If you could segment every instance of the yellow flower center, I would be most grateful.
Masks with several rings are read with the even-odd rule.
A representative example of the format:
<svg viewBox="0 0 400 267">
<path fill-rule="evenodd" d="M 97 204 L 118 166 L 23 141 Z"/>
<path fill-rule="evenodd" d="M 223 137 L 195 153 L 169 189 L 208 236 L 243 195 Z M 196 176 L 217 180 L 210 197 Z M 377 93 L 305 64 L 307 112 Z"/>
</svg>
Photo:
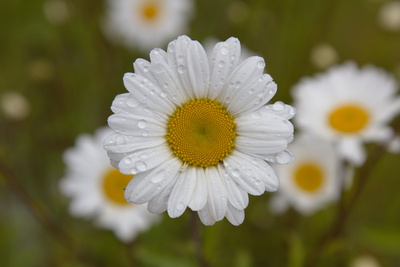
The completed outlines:
<svg viewBox="0 0 400 267">
<path fill-rule="evenodd" d="M 141 15 L 144 19 L 148 21 L 152 21 L 156 19 L 158 16 L 160 12 L 159 3 L 156 1 L 146 0 L 148 1 L 143 1 L 145 2 L 141 7 Z"/>
<path fill-rule="evenodd" d="M 346 105 L 338 108 L 332 111 L 329 117 L 329 122 L 332 127 L 336 130 L 340 132 L 347 133 L 355 133 L 361 130 L 365 127 L 369 120 L 369 115 L 365 109 L 359 106 L 355 105 Z"/>
<path fill-rule="evenodd" d="M 166 138 L 175 156 L 181 159 L 183 162 L 196 167 L 206 167 L 216 165 L 232 152 L 236 135 L 235 129 L 236 125 L 232 116 L 227 111 L 225 107 L 215 100 L 203 99 L 197 99 L 188 101 L 180 107 L 177 108 L 175 112 L 170 118 L 168 124 L 168 132 Z"/>
<path fill-rule="evenodd" d="M 313 164 L 303 164 L 297 168 L 294 174 L 294 179 L 298 187 L 299 187 L 303 190 L 310 192 L 313 192 L 317 190 L 322 186 L 324 179 L 324 175 L 322 171 L 317 165 Z"/>
<path fill-rule="evenodd" d="M 125 175 L 121 173 L 120 173 L 118 169 L 112 168 L 112 169 L 105 173 L 102 184 L 104 193 L 107 198 L 116 204 L 121 205 L 131 204 L 125 200 L 124 195 L 124 190 L 126 187 L 128 183 L 132 178 L 132 175 Z"/>
</svg>

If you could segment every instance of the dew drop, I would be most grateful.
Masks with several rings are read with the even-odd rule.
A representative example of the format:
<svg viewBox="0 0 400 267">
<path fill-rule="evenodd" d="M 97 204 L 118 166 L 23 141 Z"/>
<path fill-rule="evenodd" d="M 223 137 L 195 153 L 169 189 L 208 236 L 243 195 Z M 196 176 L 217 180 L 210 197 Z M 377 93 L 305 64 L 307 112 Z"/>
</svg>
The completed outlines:
<svg viewBox="0 0 400 267">
<path fill-rule="evenodd" d="M 148 158 L 148 154 L 146 153 L 142 153 L 139 157 L 140 159 L 144 159 Z"/>
<path fill-rule="evenodd" d="M 223 68 L 225 66 L 225 62 L 221 60 L 220 62 L 219 60 L 218 66 L 219 68 Z"/>
<path fill-rule="evenodd" d="M 127 158 L 124 160 L 125 164 L 130 164 L 131 162 L 131 158 Z"/>
<path fill-rule="evenodd" d="M 135 108 L 135 107 L 139 106 L 140 102 L 135 98 L 133 96 L 129 96 L 126 101 L 126 105 L 129 107 Z"/>
<path fill-rule="evenodd" d="M 146 66 L 144 66 L 143 69 L 144 72 L 148 72 L 149 70 L 150 69 Z"/>
<path fill-rule="evenodd" d="M 148 123 L 144 120 L 140 120 L 139 122 L 138 120 L 138 126 L 141 130 L 142 129 L 146 128 L 147 124 Z"/>
<path fill-rule="evenodd" d="M 183 56 L 179 56 L 177 59 L 178 62 L 183 62 L 184 61 L 184 57 Z"/>
<path fill-rule="evenodd" d="M 182 74 L 184 73 L 186 69 L 185 70 L 185 66 L 181 65 L 179 66 L 178 67 L 178 71 L 181 75 Z"/>
<path fill-rule="evenodd" d="M 147 170 L 147 167 L 146 163 L 142 161 L 138 161 L 136 164 L 136 168 L 140 171 L 142 172 Z"/>
<path fill-rule="evenodd" d="M 265 62 L 262 60 L 257 63 L 257 67 L 261 69 L 264 69 L 265 65 Z"/>
<path fill-rule="evenodd" d="M 236 89 L 237 88 L 240 87 L 242 83 L 240 81 L 236 81 L 234 85 Z"/>
<path fill-rule="evenodd" d="M 274 88 L 269 90 L 269 94 L 273 95 L 274 94 L 276 93 L 276 89 Z"/>
<path fill-rule="evenodd" d="M 235 169 L 232 173 L 232 176 L 237 177 L 241 176 L 240 175 L 240 174 L 239 170 Z"/>
<path fill-rule="evenodd" d="M 255 91 L 254 88 L 251 88 L 249 91 L 250 94 L 254 94 Z"/>
<path fill-rule="evenodd" d="M 223 55 L 227 55 L 229 52 L 228 48 L 225 46 L 221 48 L 221 54 Z"/>
<path fill-rule="evenodd" d="M 160 95 L 160 96 L 164 98 L 168 95 L 164 92 L 161 92 Z"/>
<path fill-rule="evenodd" d="M 126 141 L 125 143 L 125 138 L 122 136 L 117 136 L 116 140 L 117 146 L 121 147 L 121 146 L 125 145 Z"/>
<path fill-rule="evenodd" d="M 231 96 L 230 98 L 229 96 L 225 98 L 225 102 L 228 103 L 231 101 Z"/>
<path fill-rule="evenodd" d="M 261 113 L 259 112 L 253 112 L 252 114 L 251 112 L 251 117 L 255 119 L 260 119 L 261 117 Z"/>
<path fill-rule="evenodd" d="M 278 111 L 282 111 L 284 109 L 285 105 L 282 103 L 284 102 L 278 101 L 274 103 L 272 107 L 274 109 L 272 110 Z"/>
<path fill-rule="evenodd" d="M 146 131 L 145 130 L 142 134 L 142 136 L 146 137 L 147 136 L 150 134 Z"/>
</svg>

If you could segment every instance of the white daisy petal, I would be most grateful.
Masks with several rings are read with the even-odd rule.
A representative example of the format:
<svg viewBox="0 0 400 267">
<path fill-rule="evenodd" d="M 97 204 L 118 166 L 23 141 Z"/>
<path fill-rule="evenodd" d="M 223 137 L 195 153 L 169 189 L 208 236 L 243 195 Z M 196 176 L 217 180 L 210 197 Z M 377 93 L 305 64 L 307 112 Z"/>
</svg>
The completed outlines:
<svg viewBox="0 0 400 267">
<path fill-rule="evenodd" d="M 287 139 L 275 140 L 255 139 L 250 137 L 244 136 L 238 136 L 236 139 L 236 148 L 242 152 L 247 154 L 265 158 L 272 154 L 280 152 L 287 147 Z"/>
<path fill-rule="evenodd" d="M 169 198 L 168 203 L 168 213 L 171 218 L 176 218 L 183 214 L 190 201 L 192 197 L 193 191 L 196 185 L 196 174 L 195 176 L 196 171 L 194 167 L 189 167 L 183 172 L 181 172 L 177 180 Z"/>
<path fill-rule="evenodd" d="M 226 217 L 230 223 L 236 226 L 237 226 L 243 223 L 245 215 L 244 212 L 245 211 L 241 209 L 237 209 L 233 206 L 228 203 L 228 209 L 227 207 Z"/>
<path fill-rule="evenodd" d="M 221 177 L 218 171 L 215 167 L 210 167 L 205 170 L 207 178 L 208 192 L 209 192 L 208 197 L 207 206 L 208 204 L 208 209 L 212 217 L 217 221 L 221 220 L 225 217 L 227 205 L 227 194 L 223 182 L 221 181 Z"/>
<path fill-rule="evenodd" d="M 192 197 L 188 206 L 194 211 L 198 211 L 202 209 L 203 209 L 207 202 L 208 196 L 208 190 L 207 186 L 208 184 L 206 175 L 203 168 L 196 168 L 196 185 Z"/>
<path fill-rule="evenodd" d="M 128 174 L 136 174 L 142 172 L 148 171 L 162 163 L 167 160 L 172 156 L 172 152 L 166 144 L 165 144 L 154 147 L 138 150 L 123 158 L 119 163 L 118 167 L 121 173 Z"/>
<path fill-rule="evenodd" d="M 226 85 L 223 87 L 221 92 L 217 99 L 226 106 L 228 111 L 234 115 L 238 115 L 240 107 L 237 103 L 232 101 L 236 96 L 242 94 L 243 90 L 245 90 L 247 84 L 252 82 L 252 81 L 261 77 L 264 69 L 265 64 L 264 59 L 260 57 L 255 56 L 247 59 L 234 69 L 230 75 L 225 83 Z"/>
<path fill-rule="evenodd" d="M 249 114 L 243 115 L 236 118 L 238 136 L 241 136 L 256 139 L 287 140 L 293 136 L 293 125 L 286 119 L 278 115 L 271 113 L 263 112 L 259 112 L 258 110 Z"/>
<path fill-rule="evenodd" d="M 148 202 L 163 191 L 165 187 L 169 185 L 171 181 L 175 178 L 180 168 L 181 164 L 179 160 L 175 158 L 172 158 L 166 161 L 165 161 L 153 169 L 147 172 L 143 172 L 136 175 L 132 180 L 140 180 L 136 183 L 129 183 L 126 189 L 125 194 L 125 198 L 129 201 L 135 203 L 140 204 Z"/>
<path fill-rule="evenodd" d="M 177 105 L 181 105 L 182 103 L 186 102 L 187 98 L 186 94 L 181 90 L 177 90 L 176 86 L 180 87 L 180 83 L 179 79 L 171 67 L 166 61 L 162 55 L 157 50 L 153 50 L 150 54 L 151 62 L 151 69 L 154 75 L 157 80 L 159 85 L 167 91 L 170 98 L 172 102 L 173 102 Z"/>
<path fill-rule="evenodd" d="M 143 104 L 151 109 L 159 112 L 162 114 L 166 112 L 170 114 L 174 111 L 175 105 L 166 97 L 167 95 L 164 91 L 155 84 L 151 82 L 147 79 L 141 76 L 134 73 L 126 73 L 123 78 L 124 84 L 128 91 L 130 91 L 135 97 L 138 100 Z"/>
<path fill-rule="evenodd" d="M 358 140 L 354 138 L 347 138 L 342 140 L 341 140 L 338 145 L 338 149 L 341 154 L 347 159 L 351 161 L 353 163 L 358 166 L 362 164 L 365 160 L 365 153 L 361 142 Z"/>
<path fill-rule="evenodd" d="M 242 160 L 248 157 L 240 155 L 243 154 L 237 151 L 235 151 L 225 159 L 224 162 L 225 167 L 231 178 L 248 193 L 254 195 L 261 195 L 265 190 L 265 186 L 261 179 L 260 175 L 265 175 L 264 173 L 260 173 L 259 170 L 255 169 L 252 163 L 250 162 Z"/>
<path fill-rule="evenodd" d="M 104 141 L 104 148 L 112 152 L 117 153 L 124 153 L 147 148 L 158 146 L 166 142 L 165 138 L 161 137 L 148 137 L 145 139 L 142 137 L 133 136 L 114 133 L 106 138 Z"/>
<path fill-rule="evenodd" d="M 149 201 L 148 206 L 148 210 L 153 213 L 157 213 L 155 214 L 161 213 L 167 211 L 169 197 L 177 179 L 178 175 L 176 175 L 172 181 L 166 186 L 162 192 L 151 200 Z"/>
<path fill-rule="evenodd" d="M 209 96 L 210 99 L 215 99 L 219 95 L 222 88 L 232 69 L 236 67 L 239 61 L 240 57 L 240 43 L 237 38 L 230 37 L 226 42 L 220 42 L 216 44 L 212 52 L 211 57 L 211 62 L 215 63 L 210 65 L 210 69 L 211 75 L 210 79 Z"/>
<path fill-rule="evenodd" d="M 198 214 L 200 219 L 203 224 L 207 226 L 211 226 L 211 225 L 215 224 L 216 220 L 211 216 L 211 214 L 208 209 L 208 208 L 207 204 L 202 210 L 198 211 Z"/>
<path fill-rule="evenodd" d="M 196 41 L 192 41 L 189 45 L 188 50 L 188 56 L 187 58 L 188 62 L 187 66 L 191 84 L 194 94 L 196 98 L 203 98 L 207 97 L 210 80 L 210 73 L 209 66 L 206 53 L 204 49 L 200 43 Z M 179 73 L 179 66 L 178 71 Z"/>
<path fill-rule="evenodd" d="M 275 94 L 277 90 L 277 85 L 272 81 L 272 77 L 268 74 L 263 74 L 263 75 L 248 83 L 243 85 L 243 88 L 230 103 L 233 107 L 234 106 L 238 107 L 236 111 L 238 113 L 248 113 L 256 110 L 265 105 Z"/>
<path fill-rule="evenodd" d="M 278 101 L 271 105 L 266 105 L 258 111 L 263 112 L 271 113 L 269 112 L 271 112 L 277 115 L 281 116 L 286 119 L 292 119 L 296 113 L 296 109 L 295 108 L 280 101 Z"/>
<path fill-rule="evenodd" d="M 272 163 L 281 164 L 288 164 L 292 163 L 295 159 L 295 157 L 292 152 L 287 149 L 286 149 L 282 151 L 274 154 L 269 155 L 264 159 L 267 161 Z"/>
<path fill-rule="evenodd" d="M 134 136 L 151 137 L 164 136 L 166 135 L 165 124 L 152 118 L 138 115 L 134 114 L 115 114 L 108 117 L 108 122 L 111 128 L 112 128 L 119 133 Z"/>
<path fill-rule="evenodd" d="M 232 180 L 230 176 L 224 167 L 218 166 L 218 170 L 221 176 L 222 180 L 225 185 L 228 198 L 229 201 L 235 208 L 240 209 L 244 209 L 248 206 L 249 200 L 247 192 L 242 189 L 234 180 Z"/>
</svg>

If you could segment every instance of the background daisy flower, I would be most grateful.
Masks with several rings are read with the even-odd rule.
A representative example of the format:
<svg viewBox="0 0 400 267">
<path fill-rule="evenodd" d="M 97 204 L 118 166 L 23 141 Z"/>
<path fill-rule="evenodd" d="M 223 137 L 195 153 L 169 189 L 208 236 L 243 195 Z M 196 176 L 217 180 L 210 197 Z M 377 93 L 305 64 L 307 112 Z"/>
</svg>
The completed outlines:
<svg viewBox="0 0 400 267">
<path fill-rule="evenodd" d="M 134 62 L 135 73 L 127 73 L 124 77 L 124 83 L 129 93 L 117 95 L 111 107 L 115 114 L 109 117 L 109 125 L 117 132 L 105 140 L 105 147 L 109 152 L 112 164 L 120 169 L 123 174 L 136 174 L 126 189 L 125 196 L 127 200 L 139 204 L 149 202 L 148 207 L 151 212 L 160 213 L 167 210 L 170 217 L 175 218 L 181 216 L 187 207 L 198 212 L 202 222 L 207 225 L 211 225 L 225 217 L 234 225 L 241 224 L 244 219 L 244 210 L 248 204 L 248 194 L 259 195 L 266 191 L 275 191 L 280 183 L 274 171 L 266 161 L 289 163 L 292 159 L 292 154 L 286 150 L 288 144 L 293 138 L 293 125 L 288 121 L 294 114 L 294 109 L 280 102 L 270 105 L 265 105 L 276 93 L 276 85 L 269 74 L 263 74 L 265 63 L 262 57 L 250 57 L 239 64 L 240 52 L 240 44 L 238 39 L 232 37 L 225 42 L 218 42 L 209 56 L 210 60 L 201 44 L 184 35 L 168 44 L 168 50 L 155 49 L 150 52 L 151 63 L 140 58 Z"/>
<path fill-rule="evenodd" d="M 67 150 L 64 154 L 64 160 L 67 166 L 67 174 L 60 182 L 60 190 L 66 195 L 71 197 L 70 212 L 75 216 L 90 218 L 95 217 L 98 225 L 104 228 L 112 230 L 120 240 L 127 242 L 132 240 L 140 232 L 147 230 L 159 217 L 148 212 L 146 205 L 136 205 L 126 202 L 123 195 L 123 191 L 133 175 L 123 175 L 116 169 L 109 164 L 109 160 L 106 152 L 103 147 L 104 138 L 112 133 L 111 129 L 107 127 L 97 130 L 94 136 L 86 135 L 82 135 L 77 138 L 76 146 Z"/>
<path fill-rule="evenodd" d="M 303 78 L 293 89 L 294 104 L 298 111 L 295 122 L 300 129 L 323 138 L 336 141 L 341 155 L 356 165 L 362 164 L 365 159 L 365 153 L 362 145 L 362 141 L 382 141 L 392 136 L 392 131 L 388 124 L 400 110 L 400 98 L 396 96 L 397 92 L 397 85 L 395 79 L 383 70 L 372 66 L 367 66 L 360 69 L 353 63 L 349 62 L 332 68 L 312 78 Z"/>
<path fill-rule="evenodd" d="M 271 208 L 277 212 L 284 212 L 289 205 L 298 211 L 303 214 L 308 215 L 322 208 L 329 203 L 333 202 L 338 199 L 342 183 L 340 169 L 340 162 L 336 151 L 331 143 L 305 134 L 297 134 L 294 142 L 289 145 L 290 149 L 296 157 L 296 160 L 288 166 L 282 166 L 280 165 L 274 166 L 280 179 L 280 186 L 278 191 L 273 197 L 271 204 Z"/>
<path fill-rule="evenodd" d="M 127 47 L 138 48 L 145 50 L 164 44 L 172 38 L 187 31 L 187 27 L 188 21 L 193 12 L 193 0 L 108 0 L 107 18 L 104 25 L 107 36 L 112 40 L 119 40 L 124 43 Z"/>
</svg>

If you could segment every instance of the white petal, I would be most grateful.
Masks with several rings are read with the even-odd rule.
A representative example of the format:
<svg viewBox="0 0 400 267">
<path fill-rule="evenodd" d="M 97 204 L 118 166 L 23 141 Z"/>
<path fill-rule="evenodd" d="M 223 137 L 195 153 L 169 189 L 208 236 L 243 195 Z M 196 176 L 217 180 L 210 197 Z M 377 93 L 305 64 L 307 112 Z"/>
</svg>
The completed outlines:
<svg viewBox="0 0 400 267">
<path fill-rule="evenodd" d="M 147 117 L 134 114 L 119 114 L 115 114 L 111 115 L 108 119 L 108 123 L 111 128 L 117 132 L 123 134 L 127 134 L 127 135 L 147 137 L 148 136 L 152 137 L 159 136 L 166 136 L 166 126 L 163 122 Z"/>
<path fill-rule="evenodd" d="M 244 209 L 248 206 L 249 200 L 247 192 L 244 191 L 235 181 L 231 179 L 230 175 L 227 172 L 224 167 L 220 166 L 219 166 L 218 170 L 221 176 L 221 178 L 225 186 L 229 202 L 236 208 L 239 209 Z"/>
<path fill-rule="evenodd" d="M 150 171 L 137 174 L 132 180 L 138 179 L 140 181 L 137 183 L 130 183 L 127 187 L 125 193 L 126 198 L 131 202 L 138 204 L 140 204 L 148 202 L 161 193 L 164 189 L 167 186 L 173 181 L 177 174 L 181 166 L 181 162 L 176 158 L 171 158 L 156 167 Z"/>
<path fill-rule="evenodd" d="M 194 167 L 187 167 L 186 170 L 182 171 L 177 180 L 169 198 L 168 205 L 168 213 L 171 218 L 176 218 L 183 214 L 192 197 L 193 191 L 195 187 L 196 183 L 196 171 Z"/>
<path fill-rule="evenodd" d="M 235 147 L 242 152 L 247 154 L 256 156 L 261 157 L 265 159 L 271 154 L 277 153 L 282 151 L 287 148 L 288 143 L 287 139 L 274 140 L 262 139 L 255 139 L 250 137 L 244 136 L 237 136 L 235 140 Z"/>
<path fill-rule="evenodd" d="M 289 164 L 293 162 L 295 158 L 292 152 L 287 149 L 286 149 L 282 151 L 274 154 L 269 155 L 265 158 L 263 159 L 265 160 L 272 163 L 281 164 Z"/>
<path fill-rule="evenodd" d="M 256 77 L 254 80 L 250 81 L 242 86 L 242 90 L 231 100 L 230 105 L 236 107 L 234 111 L 238 114 L 248 113 L 258 109 L 266 104 L 275 94 L 277 90 L 277 86 L 275 82 L 273 82 L 272 77 L 268 74 L 264 74 L 260 77 Z"/>
<path fill-rule="evenodd" d="M 141 76 L 134 73 L 126 73 L 123 78 L 123 81 L 126 88 L 132 95 L 144 105 L 151 109 L 159 112 L 162 114 L 172 114 L 175 109 L 174 103 L 167 97 L 167 93 L 158 86 L 147 79 Z"/>
<path fill-rule="evenodd" d="M 243 223 L 245 217 L 244 210 L 237 209 L 228 203 L 228 208 L 226 213 L 226 217 L 230 223 L 236 226 L 237 226 Z"/>
<path fill-rule="evenodd" d="M 215 99 L 219 95 L 222 88 L 228 76 L 231 72 L 237 65 L 239 61 L 240 55 L 240 43 L 238 39 L 231 37 L 225 42 L 220 42 L 216 44 L 212 52 L 210 60 L 212 62 L 210 66 L 210 72 L 211 72 L 209 93 L 208 97 L 211 99 Z"/>
<path fill-rule="evenodd" d="M 116 96 L 112 104 L 111 109 L 114 113 L 119 114 L 125 114 L 129 115 L 134 114 L 137 116 L 141 116 L 156 120 L 161 122 L 166 123 L 169 117 L 165 113 L 160 113 L 154 110 L 152 110 L 145 106 L 133 95 L 129 93 L 121 94 Z"/>
<path fill-rule="evenodd" d="M 260 78 L 263 72 L 265 64 L 264 59 L 260 57 L 255 56 L 247 59 L 234 69 L 228 78 L 219 96 L 218 95 L 218 100 L 223 104 L 232 115 L 237 115 L 240 108 L 240 106 L 236 105 L 232 101 L 236 96 L 241 94 L 244 89 L 246 89 L 246 85 L 256 79 Z"/>
<path fill-rule="evenodd" d="M 177 174 L 172 181 L 166 186 L 162 192 L 151 200 L 149 201 L 148 206 L 148 210 L 153 213 L 157 213 L 158 214 L 166 211 L 168 206 L 168 200 L 177 178 L 178 176 Z"/>
<path fill-rule="evenodd" d="M 118 167 L 121 173 L 128 174 L 136 174 L 142 172 L 148 171 L 162 163 L 172 157 L 172 152 L 170 148 L 169 148 L 167 144 L 162 144 L 162 145 L 151 148 L 144 149 L 136 151 L 129 155 L 123 158 L 119 163 Z"/>
<path fill-rule="evenodd" d="M 358 139 L 354 138 L 343 138 L 339 143 L 339 152 L 347 159 L 353 163 L 357 166 L 361 165 L 365 160 L 365 152 L 363 148 L 362 144 Z"/>
<path fill-rule="evenodd" d="M 213 218 L 217 221 L 219 221 L 223 219 L 225 215 L 227 206 L 227 195 L 226 190 L 222 181 L 221 182 L 221 177 L 218 171 L 215 167 L 206 167 L 206 173 L 208 188 L 208 199 L 207 204 L 209 212 Z"/>
<path fill-rule="evenodd" d="M 154 84 L 158 84 L 157 80 L 154 75 L 152 71 L 150 71 L 151 69 L 151 63 L 145 59 L 139 58 L 134 61 L 133 65 L 135 73 L 149 80 L 150 82 Z"/>
<path fill-rule="evenodd" d="M 286 119 L 292 119 L 296 113 L 296 109 L 295 108 L 280 101 L 278 101 L 271 105 L 267 105 L 260 109 L 260 112 L 271 112 L 277 115 L 281 116 Z"/>
<path fill-rule="evenodd" d="M 151 61 L 151 69 L 160 86 L 166 91 L 168 96 L 172 102 L 179 106 L 187 101 L 187 97 L 181 86 L 180 82 L 178 78 L 174 72 L 172 68 L 166 61 L 161 54 L 156 51 L 150 53 Z"/>
<path fill-rule="evenodd" d="M 235 118 L 235 122 L 237 123 L 237 132 L 238 136 L 242 136 L 254 139 L 254 138 L 259 139 L 282 140 L 291 140 L 293 134 L 294 128 L 292 124 L 286 119 L 281 116 L 268 112 L 261 112 L 258 110 L 251 113 Z"/>
<path fill-rule="evenodd" d="M 124 153 L 133 151 L 141 149 L 149 148 L 160 145 L 166 142 L 165 137 L 146 137 L 146 138 L 115 133 L 106 138 L 104 141 L 104 148 L 109 151 L 116 153 Z"/>
<path fill-rule="evenodd" d="M 196 168 L 196 184 L 192 197 L 188 206 L 194 211 L 197 211 L 203 209 L 207 202 L 208 194 L 207 189 L 208 191 L 207 184 L 207 178 L 203 168 Z"/>
<path fill-rule="evenodd" d="M 189 44 L 188 51 L 187 64 L 188 72 L 190 79 L 191 87 L 194 92 L 195 98 L 203 98 L 207 97 L 210 80 L 210 74 L 208 58 L 204 49 L 200 43 L 196 41 L 194 41 Z M 179 66 L 178 71 L 179 73 Z"/>
<path fill-rule="evenodd" d="M 201 221 L 204 225 L 209 226 L 215 224 L 216 220 L 212 217 L 208 209 L 208 208 L 207 204 L 202 210 L 198 211 L 198 214 Z"/>
<path fill-rule="evenodd" d="M 265 186 L 262 180 L 261 176 L 266 174 L 255 168 L 254 164 L 249 160 L 247 156 L 236 150 L 233 153 L 224 159 L 224 163 L 226 170 L 234 181 L 240 186 L 247 192 L 253 195 L 261 195 L 265 190 Z"/>
</svg>

